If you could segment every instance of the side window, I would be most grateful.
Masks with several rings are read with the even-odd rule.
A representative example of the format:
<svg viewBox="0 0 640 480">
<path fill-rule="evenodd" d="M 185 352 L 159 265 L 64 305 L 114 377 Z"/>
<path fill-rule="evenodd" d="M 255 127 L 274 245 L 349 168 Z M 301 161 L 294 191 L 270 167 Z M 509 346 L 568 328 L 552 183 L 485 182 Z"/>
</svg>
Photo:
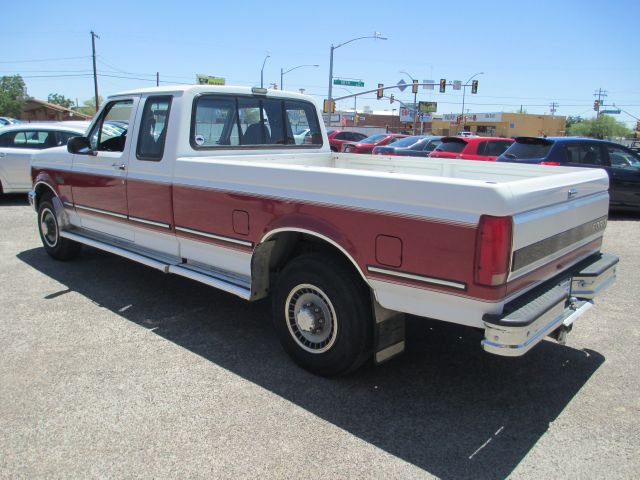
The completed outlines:
<svg viewBox="0 0 640 480">
<path fill-rule="evenodd" d="M 146 100 L 141 120 L 141 124 L 136 151 L 136 157 L 141 160 L 160 161 L 163 155 L 172 96 L 157 96 L 155 97 L 150 97 Z"/>
<path fill-rule="evenodd" d="M 12 141 L 7 145 L 16 148 L 40 149 L 44 149 L 55 145 L 49 145 L 50 132 L 44 131 L 20 131 L 15 134 Z"/>
<path fill-rule="evenodd" d="M 477 147 L 477 151 L 476 154 L 482 156 L 491 154 L 487 153 L 487 143 L 489 142 L 483 141 L 485 142 L 480 142 Z"/>
<path fill-rule="evenodd" d="M 129 120 L 133 106 L 133 100 L 123 100 L 110 103 L 104 111 L 100 119 L 89 134 L 89 138 L 92 150 L 103 151 L 122 152 L 125 146 Z"/>
<path fill-rule="evenodd" d="M 56 144 L 58 146 L 62 146 L 67 145 L 69 139 L 75 137 L 81 136 L 83 135 L 79 133 L 67 132 L 63 132 L 60 131 L 56 132 L 56 139 L 57 137 Z"/>
<path fill-rule="evenodd" d="M 511 142 L 495 140 L 496 141 L 489 141 L 486 143 L 486 147 L 485 151 L 483 155 L 490 156 L 498 156 L 505 152 L 508 147 L 510 146 Z"/>
<path fill-rule="evenodd" d="M 607 148 L 611 167 L 617 169 L 625 169 L 640 168 L 640 156 L 634 155 L 631 151 L 615 146 L 609 145 Z"/>
<path fill-rule="evenodd" d="M 585 143 L 583 144 L 574 144 L 566 146 L 567 158 L 567 162 L 590 166 L 599 166 L 603 165 L 601 150 L 598 144 L 589 144 Z"/>
</svg>

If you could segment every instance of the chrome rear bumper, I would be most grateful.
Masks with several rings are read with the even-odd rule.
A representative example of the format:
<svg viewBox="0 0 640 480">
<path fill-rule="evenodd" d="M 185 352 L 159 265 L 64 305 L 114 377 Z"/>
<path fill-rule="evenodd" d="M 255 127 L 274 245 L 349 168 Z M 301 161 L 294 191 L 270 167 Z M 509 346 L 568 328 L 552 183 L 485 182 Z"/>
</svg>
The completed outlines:
<svg viewBox="0 0 640 480">
<path fill-rule="evenodd" d="M 502 356 L 521 356 L 549 335 L 559 332 L 558 338 L 563 339 L 575 320 L 591 308 L 596 295 L 615 281 L 618 258 L 607 254 L 598 254 L 588 258 L 558 278 L 552 280 L 506 305 L 501 315 L 488 314 L 483 317 L 485 328 L 485 338 L 482 342 L 482 346 L 485 351 Z"/>
</svg>

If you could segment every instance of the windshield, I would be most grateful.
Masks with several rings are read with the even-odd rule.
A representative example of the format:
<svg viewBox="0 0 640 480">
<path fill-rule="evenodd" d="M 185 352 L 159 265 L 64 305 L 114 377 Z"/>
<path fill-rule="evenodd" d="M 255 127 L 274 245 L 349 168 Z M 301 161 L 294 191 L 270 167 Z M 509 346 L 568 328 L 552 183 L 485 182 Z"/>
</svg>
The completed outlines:
<svg viewBox="0 0 640 480">
<path fill-rule="evenodd" d="M 373 144 L 378 142 L 384 139 L 387 135 L 383 134 L 376 134 L 358 141 L 358 143 Z"/>
<path fill-rule="evenodd" d="M 456 141 L 447 141 L 449 142 L 444 142 L 439 145 L 434 151 L 443 152 L 458 153 L 462 151 L 466 146 L 466 142 Z"/>
<path fill-rule="evenodd" d="M 503 156 L 513 160 L 522 160 L 544 158 L 548 155 L 552 145 L 550 142 L 537 142 L 529 143 L 515 142 L 504 152 Z"/>
</svg>

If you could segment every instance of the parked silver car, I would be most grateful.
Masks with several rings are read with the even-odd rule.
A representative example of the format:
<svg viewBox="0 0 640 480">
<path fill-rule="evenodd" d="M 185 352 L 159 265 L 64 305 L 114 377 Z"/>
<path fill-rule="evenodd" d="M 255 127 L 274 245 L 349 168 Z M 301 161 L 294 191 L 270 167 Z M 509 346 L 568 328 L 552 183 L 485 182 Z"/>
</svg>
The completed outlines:
<svg viewBox="0 0 640 480">
<path fill-rule="evenodd" d="M 43 149 L 66 145 L 69 138 L 84 135 L 90 122 L 73 121 L 72 122 L 38 123 L 23 123 L 0 127 L 0 193 L 18 193 L 27 192 L 31 189 L 32 183 L 30 172 L 30 158 L 33 153 Z"/>
</svg>

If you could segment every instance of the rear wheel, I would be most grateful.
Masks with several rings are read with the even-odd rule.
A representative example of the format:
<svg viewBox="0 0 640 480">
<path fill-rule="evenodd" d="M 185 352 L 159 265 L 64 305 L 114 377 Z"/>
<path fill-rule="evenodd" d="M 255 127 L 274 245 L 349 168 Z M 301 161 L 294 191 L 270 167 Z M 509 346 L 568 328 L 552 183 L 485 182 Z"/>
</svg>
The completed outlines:
<svg viewBox="0 0 640 480">
<path fill-rule="evenodd" d="M 351 268 L 338 258 L 327 255 L 306 254 L 292 260 L 284 269 L 278 279 L 273 297 L 273 318 L 276 330 L 283 347 L 300 366 L 318 375 L 329 376 L 343 375 L 356 369 L 370 356 L 372 340 L 372 323 L 370 301 L 367 287 Z"/>
<path fill-rule="evenodd" d="M 60 229 L 53 205 L 52 201 L 52 197 L 49 195 L 40 200 L 38 208 L 38 223 L 40 238 L 47 253 L 52 257 L 58 260 L 68 260 L 77 256 L 81 248 L 81 244 L 64 238 L 60 237 Z"/>
</svg>

